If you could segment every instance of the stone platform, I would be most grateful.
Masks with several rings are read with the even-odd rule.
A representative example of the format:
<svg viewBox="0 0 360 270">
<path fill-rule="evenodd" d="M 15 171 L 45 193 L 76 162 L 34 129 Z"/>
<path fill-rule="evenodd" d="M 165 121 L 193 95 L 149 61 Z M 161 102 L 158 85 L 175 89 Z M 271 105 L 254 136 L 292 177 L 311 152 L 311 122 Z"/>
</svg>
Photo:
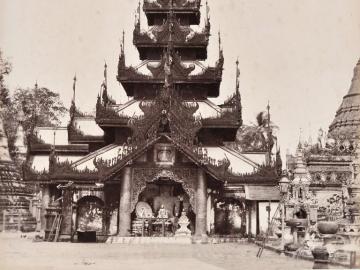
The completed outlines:
<svg viewBox="0 0 360 270">
<path fill-rule="evenodd" d="M 109 244 L 192 244 L 192 238 L 190 237 L 126 237 L 112 236 L 107 239 L 106 243 Z"/>
<path fill-rule="evenodd" d="M 107 244 L 192 244 L 196 243 L 201 244 L 210 244 L 233 243 L 247 243 L 249 239 L 240 237 L 230 236 L 219 236 L 207 237 L 205 242 L 204 238 L 201 241 L 197 240 L 192 237 L 130 237 L 110 236 L 106 241 Z"/>
</svg>

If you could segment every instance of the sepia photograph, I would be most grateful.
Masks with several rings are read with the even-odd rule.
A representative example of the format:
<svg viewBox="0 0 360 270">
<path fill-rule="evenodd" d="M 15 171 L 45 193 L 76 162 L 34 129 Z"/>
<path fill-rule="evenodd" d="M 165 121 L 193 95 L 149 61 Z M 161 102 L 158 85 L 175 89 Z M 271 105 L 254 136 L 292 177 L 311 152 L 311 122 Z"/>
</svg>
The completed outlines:
<svg viewBox="0 0 360 270">
<path fill-rule="evenodd" d="M 0 0 L 0 270 L 47 270 L 80 269 L 171 270 L 248 270 L 360 269 L 360 0 Z"/>
</svg>

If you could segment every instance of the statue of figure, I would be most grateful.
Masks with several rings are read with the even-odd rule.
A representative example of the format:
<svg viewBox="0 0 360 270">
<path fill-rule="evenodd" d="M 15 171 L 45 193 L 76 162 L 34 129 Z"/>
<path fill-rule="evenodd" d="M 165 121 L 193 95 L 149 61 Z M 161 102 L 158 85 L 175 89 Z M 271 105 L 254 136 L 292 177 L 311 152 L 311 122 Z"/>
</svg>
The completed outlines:
<svg viewBox="0 0 360 270">
<path fill-rule="evenodd" d="M 157 213 L 159 212 L 160 208 L 163 208 L 162 207 L 167 210 L 169 219 L 174 217 L 174 216 L 178 217 L 179 216 L 179 212 L 180 200 L 176 197 L 172 196 L 172 187 L 167 185 L 163 185 L 161 186 L 160 187 L 160 196 L 156 196 L 154 199 L 154 212 Z"/>
<path fill-rule="evenodd" d="M 318 137 L 317 139 L 318 143 L 317 141 L 318 147 L 319 149 L 323 149 L 325 146 L 325 136 L 324 132 L 322 128 L 320 128 L 318 132 Z"/>
<path fill-rule="evenodd" d="M 161 218 L 169 218 L 169 216 L 168 212 L 165 208 L 164 205 L 161 205 L 161 206 L 158 212 L 158 216 L 156 217 Z"/>
</svg>

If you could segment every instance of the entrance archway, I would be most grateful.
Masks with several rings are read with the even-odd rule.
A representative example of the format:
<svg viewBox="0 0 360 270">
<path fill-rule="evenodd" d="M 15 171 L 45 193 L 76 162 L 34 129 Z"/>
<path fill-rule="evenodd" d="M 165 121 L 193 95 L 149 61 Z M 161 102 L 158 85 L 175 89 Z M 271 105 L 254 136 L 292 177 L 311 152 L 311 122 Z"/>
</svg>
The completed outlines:
<svg viewBox="0 0 360 270">
<path fill-rule="evenodd" d="M 224 235 L 245 234 L 246 232 L 246 209 L 244 201 L 232 198 L 224 198 L 216 203 L 215 212 L 215 233 L 220 235 Z"/>
<path fill-rule="evenodd" d="M 77 213 L 77 217 L 76 224 L 79 240 L 81 242 L 92 242 L 96 241 L 96 234 L 103 234 L 104 230 L 104 202 L 100 198 L 93 196 L 86 196 L 81 198 L 78 202 Z"/>
</svg>

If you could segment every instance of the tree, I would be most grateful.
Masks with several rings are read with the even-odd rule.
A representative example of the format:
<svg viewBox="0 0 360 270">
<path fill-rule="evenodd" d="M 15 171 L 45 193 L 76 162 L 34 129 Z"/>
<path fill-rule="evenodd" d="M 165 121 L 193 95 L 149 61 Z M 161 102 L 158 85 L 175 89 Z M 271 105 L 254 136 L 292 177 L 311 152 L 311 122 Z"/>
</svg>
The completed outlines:
<svg viewBox="0 0 360 270">
<path fill-rule="evenodd" d="M 60 120 L 67 110 L 61 101 L 59 94 L 52 91 L 47 88 L 43 87 L 27 88 L 17 88 L 11 97 L 8 89 L 5 84 L 5 77 L 10 74 L 12 66 L 11 66 L 10 62 L 3 58 L 2 52 L 0 49 L 0 98 L 1 116 L 4 120 L 4 126 L 6 134 L 8 138 L 10 154 L 14 152 L 14 144 L 16 137 L 16 132 L 19 122 L 21 121 L 27 140 L 28 145 L 34 134 L 35 127 L 40 126 L 54 126 L 60 124 Z"/>
<path fill-rule="evenodd" d="M 0 112 L 1 116 L 4 121 L 4 126 L 5 132 L 7 136 L 9 139 L 9 144 L 13 144 L 13 140 L 14 136 L 13 135 L 15 132 L 13 122 L 14 118 L 12 113 L 10 112 L 11 104 L 11 99 L 9 91 L 5 83 L 5 77 L 10 74 L 12 67 L 9 61 L 4 58 L 1 49 L 0 50 L 0 108 L 1 108 Z"/>
<path fill-rule="evenodd" d="M 61 118 L 67 111 L 60 99 L 60 95 L 52 91 L 45 87 L 38 87 L 36 84 L 34 88 L 19 88 L 13 93 L 11 110 L 13 110 L 15 115 L 19 116 L 18 112 L 22 111 L 23 113 L 22 119 L 17 119 L 22 121 L 23 128 L 26 134 L 28 142 L 34 134 L 35 127 L 42 126 L 55 126 L 60 124 Z"/>
<path fill-rule="evenodd" d="M 273 133 L 279 128 L 270 121 L 269 123 L 269 116 L 267 112 L 259 112 L 256 117 L 256 124 L 252 124 L 248 126 L 244 126 L 239 129 L 237 135 L 236 142 L 239 148 L 244 151 L 271 151 L 273 147 L 276 138 Z"/>
</svg>

